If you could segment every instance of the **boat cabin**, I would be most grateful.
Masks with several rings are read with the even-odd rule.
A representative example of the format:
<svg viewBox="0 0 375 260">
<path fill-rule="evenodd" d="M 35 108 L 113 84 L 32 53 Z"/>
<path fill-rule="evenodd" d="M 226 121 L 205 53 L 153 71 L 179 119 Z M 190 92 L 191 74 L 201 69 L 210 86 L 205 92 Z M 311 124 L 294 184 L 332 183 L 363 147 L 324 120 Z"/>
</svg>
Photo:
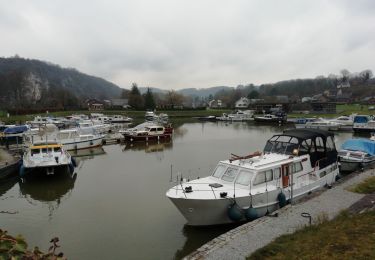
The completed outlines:
<svg viewBox="0 0 375 260">
<path fill-rule="evenodd" d="M 281 135 L 275 135 L 267 141 L 264 151 L 265 154 L 270 153 L 276 153 L 294 156 L 309 155 L 311 164 L 311 167 L 319 166 L 319 169 L 323 168 L 337 161 L 337 155 L 338 155 L 333 138 L 334 134 L 327 131 L 315 129 L 292 129 L 290 130 L 285 130 Z"/>
<path fill-rule="evenodd" d="M 57 143 L 44 143 L 42 144 L 35 144 L 31 146 L 30 147 L 30 155 L 31 157 L 38 156 L 44 156 L 49 154 L 58 153 L 62 153 L 62 145 Z"/>
</svg>

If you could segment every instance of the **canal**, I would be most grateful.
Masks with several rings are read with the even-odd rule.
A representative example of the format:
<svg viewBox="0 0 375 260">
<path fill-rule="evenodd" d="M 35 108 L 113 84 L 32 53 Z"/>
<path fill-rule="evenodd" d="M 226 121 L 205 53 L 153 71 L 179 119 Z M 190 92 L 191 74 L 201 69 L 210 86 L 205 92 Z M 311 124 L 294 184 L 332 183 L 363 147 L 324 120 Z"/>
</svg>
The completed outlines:
<svg viewBox="0 0 375 260">
<path fill-rule="evenodd" d="M 44 250 L 48 249 L 50 239 L 55 236 L 59 237 L 61 249 L 69 259 L 180 259 L 208 241 L 233 227 L 226 226 L 197 228 L 186 226 L 183 217 L 165 195 L 167 189 L 172 186 L 178 173 L 190 179 L 209 175 L 219 160 L 228 159 L 231 153 L 238 155 L 246 155 L 257 150 L 261 151 L 265 143 L 273 134 L 281 132 L 284 128 L 276 126 L 260 126 L 253 123 L 238 123 L 208 122 L 204 123 L 190 122 L 183 123 L 179 122 L 176 127 L 173 141 L 166 143 L 151 143 L 147 145 L 129 145 L 117 144 L 76 154 L 78 165 L 74 176 L 50 176 L 46 178 L 22 182 L 17 179 L 0 184 L 0 210 L 12 212 L 17 214 L 0 214 L 0 228 L 7 230 L 12 234 L 21 234 L 28 240 L 30 248 L 37 245 Z M 340 145 L 344 140 L 351 137 L 352 133 L 338 133 L 336 137 L 336 146 Z M 171 165 L 173 174 L 171 179 Z"/>
</svg>

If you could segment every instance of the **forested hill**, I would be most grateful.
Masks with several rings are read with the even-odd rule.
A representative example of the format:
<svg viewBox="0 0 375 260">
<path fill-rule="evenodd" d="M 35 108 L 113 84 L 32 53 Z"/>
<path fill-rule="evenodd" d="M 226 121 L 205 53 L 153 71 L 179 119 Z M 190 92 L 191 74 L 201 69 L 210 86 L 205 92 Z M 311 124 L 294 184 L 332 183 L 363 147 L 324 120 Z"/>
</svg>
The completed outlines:
<svg viewBox="0 0 375 260">
<path fill-rule="evenodd" d="M 121 95 L 121 88 L 103 79 L 85 74 L 71 68 L 62 68 L 57 65 L 38 60 L 28 59 L 15 57 L 11 58 L 0 58 L 0 100 L 3 107 L 21 107 L 25 108 L 38 106 L 42 107 L 55 106 L 59 105 L 64 107 L 78 105 L 79 100 L 87 98 L 94 98 L 103 99 L 117 97 Z"/>
</svg>

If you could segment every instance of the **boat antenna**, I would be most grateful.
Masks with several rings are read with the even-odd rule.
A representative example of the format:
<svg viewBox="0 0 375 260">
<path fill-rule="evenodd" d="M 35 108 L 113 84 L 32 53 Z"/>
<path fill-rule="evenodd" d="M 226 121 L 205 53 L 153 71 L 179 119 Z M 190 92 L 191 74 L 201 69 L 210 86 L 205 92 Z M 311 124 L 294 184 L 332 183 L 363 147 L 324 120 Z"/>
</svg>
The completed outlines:
<svg viewBox="0 0 375 260">
<path fill-rule="evenodd" d="M 252 189 L 251 180 L 250 183 L 250 193 L 249 191 L 250 199 L 250 207 L 253 207 L 252 202 L 252 198 L 251 187 Z"/>
<path fill-rule="evenodd" d="M 266 182 L 266 192 L 267 204 L 267 208 L 266 215 L 269 215 L 269 211 L 268 207 L 269 201 L 268 194 L 269 196 L 268 191 L 268 187 L 267 174 L 265 174 Z"/>
</svg>

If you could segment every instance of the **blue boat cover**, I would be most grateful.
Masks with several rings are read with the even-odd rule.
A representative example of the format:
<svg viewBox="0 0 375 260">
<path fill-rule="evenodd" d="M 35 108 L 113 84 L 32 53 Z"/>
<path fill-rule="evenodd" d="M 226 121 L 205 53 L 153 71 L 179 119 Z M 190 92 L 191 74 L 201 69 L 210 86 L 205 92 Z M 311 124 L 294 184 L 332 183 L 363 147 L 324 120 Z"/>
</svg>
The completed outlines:
<svg viewBox="0 0 375 260">
<path fill-rule="evenodd" d="M 369 121 L 369 117 L 367 116 L 355 116 L 354 119 L 354 123 L 367 123 Z"/>
<path fill-rule="evenodd" d="M 13 134 L 22 133 L 28 130 L 28 126 L 26 125 L 18 125 L 20 126 L 15 126 L 6 128 L 4 131 L 5 134 Z"/>
<path fill-rule="evenodd" d="M 341 148 L 347 150 L 360 151 L 368 153 L 370 155 L 375 155 L 375 141 L 374 141 L 367 139 L 349 139 L 342 144 Z"/>
</svg>

